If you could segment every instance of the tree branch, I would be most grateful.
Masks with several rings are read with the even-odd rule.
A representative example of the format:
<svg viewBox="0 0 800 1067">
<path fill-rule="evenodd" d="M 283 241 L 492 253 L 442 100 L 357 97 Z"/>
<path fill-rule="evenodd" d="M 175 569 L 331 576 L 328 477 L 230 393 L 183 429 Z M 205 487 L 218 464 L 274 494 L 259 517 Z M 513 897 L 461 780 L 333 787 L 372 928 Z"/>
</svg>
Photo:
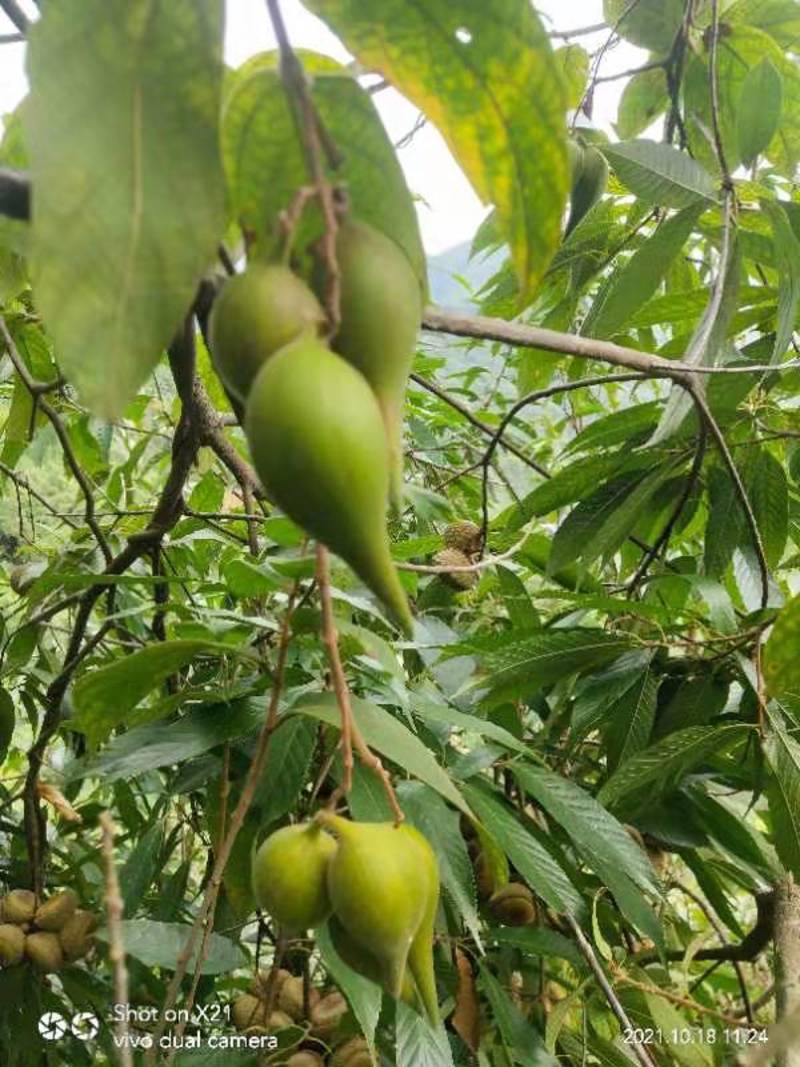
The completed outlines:
<svg viewBox="0 0 800 1067">
<path fill-rule="evenodd" d="M 0 0 L 0 8 L 21 34 L 26 34 L 30 25 L 30 21 L 28 17 L 19 5 L 16 0 Z"/>
</svg>

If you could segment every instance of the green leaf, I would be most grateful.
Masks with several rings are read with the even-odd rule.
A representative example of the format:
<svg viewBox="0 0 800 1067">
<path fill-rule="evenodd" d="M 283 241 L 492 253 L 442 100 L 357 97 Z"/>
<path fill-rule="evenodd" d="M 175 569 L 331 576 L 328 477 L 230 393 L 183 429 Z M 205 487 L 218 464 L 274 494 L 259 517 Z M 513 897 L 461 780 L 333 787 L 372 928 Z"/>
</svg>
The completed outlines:
<svg viewBox="0 0 800 1067">
<path fill-rule="evenodd" d="M 565 451 L 569 452 L 584 451 L 596 449 L 607 449 L 616 445 L 627 445 L 625 451 L 621 454 L 617 453 L 615 458 L 622 467 L 621 473 L 649 465 L 647 454 L 630 456 L 630 447 L 645 437 L 649 429 L 656 425 L 661 407 L 659 401 L 649 401 L 644 403 L 626 406 L 607 415 L 602 415 L 591 422 L 572 438 Z M 540 489 L 545 489 L 549 483 L 545 483 Z"/>
<path fill-rule="evenodd" d="M 587 335 L 601 339 L 610 337 L 628 328 L 629 320 L 655 292 L 688 239 L 705 207 L 703 201 L 691 204 L 659 225 L 614 277 L 610 286 L 603 290 L 588 315 L 584 330 Z"/>
<path fill-rule="evenodd" d="M 370 1045 L 374 1045 L 375 1033 L 382 1003 L 382 992 L 377 984 L 355 972 L 341 959 L 335 949 L 326 924 L 315 930 L 316 947 L 319 951 L 326 970 L 347 999 L 365 1038 Z"/>
<path fill-rule="evenodd" d="M 437 764 L 432 754 L 419 738 L 387 711 L 361 698 L 351 697 L 354 718 L 367 743 L 409 773 L 431 787 L 461 811 L 470 814 L 469 807 L 447 772 Z M 292 711 L 306 715 L 338 728 L 342 722 L 334 693 L 306 695 L 293 705 Z"/>
<path fill-rule="evenodd" d="M 524 629 L 534 628 L 540 624 L 539 616 L 533 604 L 522 579 L 513 571 L 507 567 L 498 565 L 495 570 L 504 606 L 511 622 L 515 628 Z"/>
<path fill-rule="evenodd" d="M 655 721 L 660 678 L 652 671 L 652 653 L 636 681 L 616 703 L 607 718 L 603 734 L 607 749 L 608 766 L 611 770 L 648 746 Z"/>
<path fill-rule="evenodd" d="M 777 716 L 771 716 L 773 728 L 765 742 L 765 754 L 770 773 L 767 783 L 767 794 L 773 826 L 773 839 L 776 850 L 785 868 L 793 874 L 796 879 L 800 879 L 800 745 L 788 734 Z"/>
<path fill-rule="evenodd" d="M 773 696 L 779 697 L 785 694 L 800 694 L 800 658 L 797 654 L 800 643 L 800 595 L 789 602 L 780 612 L 764 648 L 763 657 L 764 676 L 768 691 Z"/>
<path fill-rule="evenodd" d="M 525 1067 L 556 1067 L 558 1061 L 546 1050 L 542 1037 L 511 1000 L 507 992 L 484 963 L 479 962 L 480 982 L 490 1007 L 492 1018 L 499 1028 L 505 1046 L 515 1063 Z"/>
<path fill-rule="evenodd" d="M 155 365 L 191 305 L 199 281 L 224 231 L 224 188 L 217 133 L 221 88 L 222 4 L 217 0 L 198 5 L 192 0 L 176 0 L 155 6 L 148 0 L 65 0 L 48 8 L 30 31 L 27 63 L 32 89 L 24 114 L 36 202 L 32 223 L 31 269 L 37 305 L 56 344 L 61 367 L 89 407 L 104 416 L 117 416 Z"/>
<path fill-rule="evenodd" d="M 148 967 L 157 967 L 173 971 L 190 933 L 192 927 L 187 924 L 157 922 L 149 919 L 122 920 L 122 937 L 126 952 Z M 247 958 L 242 948 L 228 938 L 211 932 L 208 944 L 208 954 L 200 972 L 205 975 L 213 975 L 229 973 L 246 965 Z M 189 970 L 193 972 L 197 953 L 196 948 L 189 962 Z M 104 927 L 96 935 L 103 940 L 109 940 Z"/>
<path fill-rule="evenodd" d="M 233 703 L 205 706 L 190 712 L 177 722 L 149 724 L 134 728 L 114 738 L 96 758 L 76 761 L 69 766 L 67 780 L 74 781 L 94 776 L 101 777 L 107 782 L 135 776 L 165 766 L 189 760 L 227 742 L 253 732 L 263 723 L 264 713 L 260 703 L 241 700 Z"/>
<path fill-rule="evenodd" d="M 760 206 L 771 223 L 779 274 L 778 321 L 771 363 L 779 363 L 791 344 L 800 305 L 800 243 L 787 216 L 786 210 L 779 204 L 765 199 L 761 201 Z"/>
<path fill-rule="evenodd" d="M 684 14 L 683 0 L 638 0 L 634 5 L 628 0 L 603 0 L 603 12 L 605 21 L 622 36 L 636 45 L 661 55 L 666 55 L 672 45 Z"/>
<path fill-rule="evenodd" d="M 137 842 L 120 872 L 120 883 L 124 904 L 124 914 L 130 918 L 134 915 L 160 868 L 162 850 L 164 843 L 164 825 L 159 821 L 150 827 Z"/>
<path fill-rule="evenodd" d="M 675 460 L 659 465 L 645 473 L 632 474 L 609 481 L 576 506 L 562 522 L 555 535 L 549 562 L 549 569 L 556 572 L 578 558 L 588 565 L 599 557 L 611 554 L 624 542 L 634 528 L 644 507 L 661 487 L 675 473 Z"/>
<path fill-rule="evenodd" d="M 396 1067 L 453 1067 L 453 1059 L 448 1036 L 443 1024 L 433 1027 L 425 1017 L 401 1001 L 397 1005 L 395 1040 Z"/>
<path fill-rule="evenodd" d="M 108 666 L 97 668 L 83 675 L 75 684 L 72 695 L 76 713 L 73 725 L 84 732 L 92 745 L 106 738 L 114 727 L 124 722 L 128 715 L 147 694 L 162 684 L 166 679 L 204 653 L 219 656 L 236 654 L 236 649 L 215 642 L 195 640 L 180 640 L 153 644 L 114 661 Z"/>
<path fill-rule="evenodd" d="M 421 0 L 411 5 L 402 0 L 384 0 L 378 21 L 372 0 L 309 0 L 308 7 L 327 22 L 366 69 L 378 71 L 434 122 L 482 200 L 494 204 L 500 226 L 510 247 L 523 297 L 530 298 L 560 243 L 562 216 L 569 185 L 565 129 L 566 106 L 562 75 L 545 31 L 532 6 L 512 0 L 489 0 L 479 5 L 460 0 Z"/>
<path fill-rule="evenodd" d="M 786 474 L 783 465 L 765 448 L 748 449 L 747 461 L 742 472 L 745 488 L 754 513 L 768 563 L 771 568 L 777 567 L 783 555 L 788 537 L 789 515 L 789 498 Z M 749 528 L 740 543 L 741 547 L 749 548 L 752 544 Z"/>
<path fill-rule="evenodd" d="M 226 102 L 222 130 L 223 154 L 236 217 L 259 238 L 279 236 L 279 214 L 290 206 L 298 188 L 307 182 L 306 163 L 295 120 L 281 81 L 277 53 L 266 53 L 250 59 L 235 76 L 234 87 Z M 312 98 L 324 125 L 343 160 L 335 178 L 347 186 L 348 202 L 355 215 L 392 238 L 405 252 L 424 290 L 427 286 L 426 265 L 414 205 L 397 156 L 369 93 L 342 67 L 327 58 L 301 52 L 301 59 L 308 72 Z"/>
<path fill-rule="evenodd" d="M 264 825 L 271 823 L 289 811 L 304 785 L 316 742 L 316 728 L 314 723 L 298 717 L 291 717 L 274 734 L 270 742 L 265 768 L 254 793 L 253 804 L 259 811 L 260 819 Z"/>
<path fill-rule="evenodd" d="M 717 200 L 715 183 L 712 176 L 683 151 L 666 144 L 643 139 L 602 146 L 602 150 L 609 160 L 621 182 L 645 203 L 680 209 L 693 205 L 698 199 L 710 204 Z"/>
<path fill-rule="evenodd" d="M 478 817 L 523 878 L 542 899 L 557 911 L 580 915 L 584 909 L 583 901 L 552 850 L 552 844 L 545 835 L 533 828 L 529 822 L 523 824 L 501 801 L 486 790 L 467 784 L 465 793 Z"/>
<path fill-rule="evenodd" d="M 781 76 L 769 58 L 765 57 L 759 64 L 749 70 L 742 84 L 737 112 L 737 137 L 741 162 L 749 168 L 761 153 L 766 150 L 778 129 L 782 108 L 783 88 Z"/>
<path fill-rule="evenodd" d="M 565 959 L 577 970 L 586 965 L 585 961 L 575 946 L 574 942 L 562 934 L 545 927 L 523 927 L 519 928 L 508 927 L 504 928 L 493 928 L 486 935 L 487 944 L 509 945 L 528 955 L 547 957 L 555 956 Z"/>
<path fill-rule="evenodd" d="M 530 634 L 521 634 L 514 631 L 494 638 L 484 651 L 481 660 L 487 675 L 476 679 L 473 686 L 489 689 L 493 699 L 500 699 L 520 691 L 530 694 L 543 686 L 556 682 L 569 675 L 601 666 L 611 661 L 631 646 L 628 638 L 589 628 L 540 629 Z"/>
<path fill-rule="evenodd" d="M 621 96 L 618 110 L 616 127 L 618 135 L 623 141 L 637 137 L 646 130 L 658 116 L 664 112 L 669 102 L 667 80 L 664 68 L 660 67 L 636 74 L 627 82 Z"/>
<path fill-rule="evenodd" d="M 635 794 L 648 787 L 651 791 L 665 792 L 675 787 L 683 777 L 713 754 L 722 754 L 735 743 L 741 740 L 747 731 L 742 725 L 691 727 L 671 734 L 621 765 L 607 781 L 598 793 L 597 800 L 606 807 L 615 808 Z"/>
</svg>

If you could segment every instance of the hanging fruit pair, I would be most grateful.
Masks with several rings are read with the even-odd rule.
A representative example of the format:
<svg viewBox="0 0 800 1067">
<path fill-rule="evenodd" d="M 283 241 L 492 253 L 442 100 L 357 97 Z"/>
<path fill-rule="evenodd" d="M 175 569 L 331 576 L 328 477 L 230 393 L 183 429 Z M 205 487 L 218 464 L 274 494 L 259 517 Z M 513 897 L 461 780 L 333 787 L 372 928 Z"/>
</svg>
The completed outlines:
<svg viewBox="0 0 800 1067">
<path fill-rule="evenodd" d="M 255 467 L 269 495 L 294 521 L 344 559 L 381 600 L 407 634 L 413 627 L 408 603 L 391 558 L 385 512 L 387 497 L 398 499 L 401 481 L 402 402 L 421 313 L 419 287 L 404 254 L 386 237 L 362 223 L 344 221 L 337 235 L 337 252 L 341 257 L 341 322 L 331 350 L 320 337 L 326 318 L 313 292 L 286 266 L 255 264 L 226 283 L 213 309 L 210 330 L 212 357 L 221 378 L 245 405 L 244 427 Z"/>
<path fill-rule="evenodd" d="M 419 1001 L 432 1022 L 439 1018 L 433 960 L 434 927 L 439 895 L 438 861 L 424 835 L 406 824 L 353 822 L 329 812 L 319 812 L 313 824 L 284 828 L 271 835 L 254 855 L 253 882 L 256 899 L 282 927 L 297 931 L 319 925 L 329 916 L 329 931 L 338 953 L 351 968 L 383 986 L 393 996 L 415 1005 Z"/>
<path fill-rule="evenodd" d="M 594 145 L 586 143 L 582 138 L 570 139 L 567 144 L 571 176 L 570 211 L 564 237 L 568 237 L 573 230 L 600 199 L 606 190 L 609 174 L 609 167 L 604 155 Z"/>
</svg>

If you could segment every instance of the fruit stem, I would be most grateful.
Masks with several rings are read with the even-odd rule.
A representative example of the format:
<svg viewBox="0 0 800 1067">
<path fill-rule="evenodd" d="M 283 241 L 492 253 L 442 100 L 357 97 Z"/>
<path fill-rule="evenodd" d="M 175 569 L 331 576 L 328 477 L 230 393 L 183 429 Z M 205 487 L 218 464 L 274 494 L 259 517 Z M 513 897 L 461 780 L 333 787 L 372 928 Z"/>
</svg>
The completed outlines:
<svg viewBox="0 0 800 1067">
<path fill-rule="evenodd" d="M 353 714 L 349 690 L 340 658 L 330 586 L 329 552 L 323 544 L 317 544 L 317 576 L 322 612 L 322 637 L 327 651 L 333 688 L 341 716 L 341 744 L 343 767 L 342 783 L 332 794 L 328 805 L 332 810 L 341 798 L 349 793 L 352 787 L 354 761 L 353 752 L 354 747 L 361 763 L 370 768 L 380 779 L 393 813 L 395 824 L 399 825 L 405 819 L 389 775 L 378 756 L 372 752 L 360 731 Z"/>
</svg>

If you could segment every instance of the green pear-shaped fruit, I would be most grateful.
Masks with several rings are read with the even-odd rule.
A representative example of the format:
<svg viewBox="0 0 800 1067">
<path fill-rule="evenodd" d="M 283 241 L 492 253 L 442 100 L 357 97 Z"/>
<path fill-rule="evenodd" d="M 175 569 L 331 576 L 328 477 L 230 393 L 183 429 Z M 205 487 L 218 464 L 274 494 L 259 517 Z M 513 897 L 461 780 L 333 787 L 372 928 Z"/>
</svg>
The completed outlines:
<svg viewBox="0 0 800 1067">
<path fill-rule="evenodd" d="M 394 241 L 369 224 L 348 218 L 338 228 L 336 240 L 336 250 L 341 282 L 340 299 L 340 326 L 332 343 L 335 350 L 363 373 L 377 397 L 385 423 L 390 452 L 390 495 L 394 508 L 399 509 L 402 496 L 402 430 L 405 393 L 422 317 L 422 303 L 420 285 L 404 252 Z"/>
<path fill-rule="evenodd" d="M 246 408 L 245 429 L 255 467 L 269 495 L 294 521 L 344 559 L 383 602 L 403 629 L 410 633 L 412 622 L 409 607 L 390 555 L 385 510 L 389 473 L 386 438 L 378 404 L 363 375 L 308 333 L 267 359 L 253 384 Z"/>
<path fill-rule="evenodd" d="M 281 828 L 266 839 L 254 855 L 252 868 L 253 888 L 258 905 L 269 912 L 278 923 L 291 931 L 302 932 L 323 922 L 331 910 L 327 887 L 327 866 L 337 847 L 335 841 L 316 824 L 299 824 Z"/>
<path fill-rule="evenodd" d="M 277 264 L 254 263 L 243 272 L 228 279 L 214 303 L 210 321 L 210 347 L 215 368 L 232 394 L 244 403 L 254 378 L 267 358 L 306 330 L 321 332 L 325 325 L 325 315 L 313 292 L 288 267 Z"/>
<path fill-rule="evenodd" d="M 419 928 L 413 938 L 408 957 L 408 967 L 415 981 L 417 992 L 430 1022 L 436 1027 L 439 1023 L 439 1010 L 433 956 L 434 930 L 439 898 L 440 883 L 438 865 L 435 855 L 428 841 L 422 834 L 414 831 L 417 841 L 419 856 L 418 870 L 420 879 L 427 879 L 427 902 L 425 912 Z"/>
<path fill-rule="evenodd" d="M 339 846 L 328 867 L 328 884 L 335 917 L 362 949 L 366 949 L 380 964 L 384 987 L 396 998 L 401 997 L 409 953 L 415 937 L 427 921 L 434 877 L 438 881 L 435 858 L 421 835 L 412 827 L 387 823 L 355 823 L 323 810 L 316 818 L 339 837 Z"/>
<path fill-rule="evenodd" d="M 385 986 L 385 970 L 378 959 L 366 948 L 356 941 L 334 914 L 328 920 L 328 930 L 337 953 L 346 964 L 357 973 L 381 986 Z M 406 970 L 399 998 L 411 1006 L 416 1006 L 416 991 L 410 974 Z"/>
</svg>

